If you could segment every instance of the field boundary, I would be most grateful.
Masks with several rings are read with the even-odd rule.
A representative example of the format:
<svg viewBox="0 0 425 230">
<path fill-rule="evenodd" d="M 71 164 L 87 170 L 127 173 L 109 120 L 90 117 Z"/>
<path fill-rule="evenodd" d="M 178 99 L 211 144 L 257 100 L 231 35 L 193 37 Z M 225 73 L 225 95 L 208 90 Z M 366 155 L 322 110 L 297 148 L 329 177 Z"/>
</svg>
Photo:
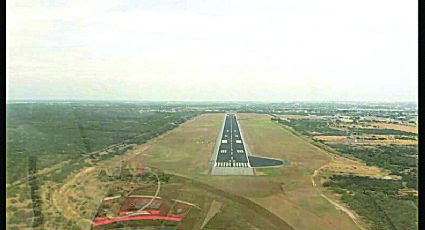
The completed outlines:
<svg viewBox="0 0 425 230">
<path fill-rule="evenodd" d="M 239 131 L 242 141 L 245 151 L 245 153 L 248 163 L 248 167 L 251 168 L 252 168 L 251 164 L 250 163 L 248 155 L 251 155 L 251 151 L 247 147 L 246 141 L 243 134 L 242 128 L 239 122 L 238 123 L 238 118 L 235 112 L 236 123 L 238 124 L 239 129 L 240 133 Z"/>
<path fill-rule="evenodd" d="M 224 118 L 222 126 L 217 136 L 215 144 L 213 147 L 212 154 L 210 162 L 210 166 L 213 167 L 215 167 L 215 164 L 217 160 L 219 147 L 221 139 L 222 139 L 223 132 L 225 124 L 226 118 L 226 114 L 224 114 Z"/>
<path fill-rule="evenodd" d="M 315 178 L 320 170 L 320 169 L 329 164 L 326 164 L 324 165 L 318 169 L 315 170 L 314 173 L 311 178 L 312 184 L 315 190 L 325 199 L 330 203 L 338 210 L 340 210 L 347 214 L 356 225 L 362 230 L 367 230 L 362 225 L 358 215 L 353 211 L 350 210 L 343 205 L 340 204 L 328 197 L 319 189 L 315 181 Z"/>
<path fill-rule="evenodd" d="M 252 153 L 247 143 L 246 142 L 246 141 L 243 134 L 244 132 L 244 131 L 241 126 L 235 113 L 236 119 L 236 121 L 239 127 L 241 138 L 243 142 L 244 147 L 246 151 L 246 155 L 249 156 L 247 155 L 252 155 Z"/>
</svg>

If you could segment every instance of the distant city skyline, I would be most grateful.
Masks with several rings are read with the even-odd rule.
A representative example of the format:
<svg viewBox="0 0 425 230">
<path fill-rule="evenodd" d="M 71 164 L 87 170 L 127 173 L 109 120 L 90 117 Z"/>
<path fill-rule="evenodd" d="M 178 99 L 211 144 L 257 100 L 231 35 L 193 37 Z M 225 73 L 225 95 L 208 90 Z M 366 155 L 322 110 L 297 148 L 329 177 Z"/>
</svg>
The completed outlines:
<svg viewBox="0 0 425 230">
<path fill-rule="evenodd" d="M 418 9 L 416 1 L 364 1 L 348 2 L 331 0 L 317 1 L 308 0 L 292 1 L 203 1 L 167 0 L 145 1 L 128 0 L 118 1 L 40 1 L 21 0 L 17 1 L 7 1 L 7 63 L 6 100 L 111 100 L 134 101 L 332 101 L 418 102 Z"/>
</svg>

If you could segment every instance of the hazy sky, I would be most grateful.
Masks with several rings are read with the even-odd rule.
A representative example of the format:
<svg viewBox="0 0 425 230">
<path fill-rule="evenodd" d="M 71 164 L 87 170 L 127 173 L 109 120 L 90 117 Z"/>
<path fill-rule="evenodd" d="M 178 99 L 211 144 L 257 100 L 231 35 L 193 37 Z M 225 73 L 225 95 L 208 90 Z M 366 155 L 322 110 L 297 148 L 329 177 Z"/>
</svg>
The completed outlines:
<svg viewBox="0 0 425 230">
<path fill-rule="evenodd" d="M 417 1 L 381 0 L 334 1 L 326 0 L 279 0 L 273 1 L 193 0 L 118 0 L 73 0 L 14 0 L 7 2 L 7 99 L 34 99 L 171 100 L 246 100 L 255 101 L 328 100 L 417 101 L 418 81 L 418 34 Z"/>
</svg>

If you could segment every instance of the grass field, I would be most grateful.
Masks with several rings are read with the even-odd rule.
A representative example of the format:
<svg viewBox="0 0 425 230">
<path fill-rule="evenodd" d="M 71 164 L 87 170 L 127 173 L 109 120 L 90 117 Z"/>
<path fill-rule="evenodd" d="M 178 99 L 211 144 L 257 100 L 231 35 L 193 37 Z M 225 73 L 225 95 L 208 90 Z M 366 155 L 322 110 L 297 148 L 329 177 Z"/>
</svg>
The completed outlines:
<svg viewBox="0 0 425 230">
<path fill-rule="evenodd" d="M 414 133 L 418 134 L 418 126 L 416 125 L 412 125 L 396 124 L 381 122 L 377 122 L 373 123 L 367 123 L 363 125 L 349 125 L 349 126 L 357 128 L 367 127 L 371 127 L 381 129 L 392 129 L 397 130 Z"/>
<path fill-rule="evenodd" d="M 171 131 L 165 136 L 154 143 L 151 148 L 143 153 L 141 157 L 139 157 L 134 161 L 140 161 L 141 164 L 146 163 L 154 167 L 157 167 L 169 171 L 190 176 L 197 176 L 207 174 L 209 168 L 208 163 L 219 131 L 222 125 L 224 114 L 204 114 L 186 122 L 176 129 Z"/>
<path fill-rule="evenodd" d="M 259 181 L 266 181 L 270 184 L 262 189 L 267 190 L 273 190 L 275 194 L 270 194 L 260 197 L 252 197 L 251 199 L 263 205 L 286 221 L 297 229 L 359 229 L 346 214 L 337 210 L 314 189 L 311 181 L 311 177 L 315 170 L 331 161 L 328 155 L 305 141 L 305 140 L 292 134 L 280 125 L 271 121 L 269 115 L 251 114 L 239 114 L 240 124 L 247 142 L 250 147 L 253 154 L 266 157 L 281 158 L 289 161 L 291 165 L 276 169 L 261 169 L 255 170 L 262 173 L 266 176 L 259 176 L 255 179 Z"/>
</svg>

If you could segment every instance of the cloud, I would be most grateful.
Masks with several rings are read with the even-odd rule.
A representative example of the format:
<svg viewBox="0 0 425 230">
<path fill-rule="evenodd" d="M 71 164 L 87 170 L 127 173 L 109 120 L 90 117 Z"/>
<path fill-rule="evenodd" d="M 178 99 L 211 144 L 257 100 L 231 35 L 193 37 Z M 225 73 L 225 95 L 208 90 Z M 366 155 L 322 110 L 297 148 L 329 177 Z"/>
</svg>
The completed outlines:
<svg viewBox="0 0 425 230">
<path fill-rule="evenodd" d="M 201 1 L 166 1 L 61 1 L 9 1 L 7 16 L 8 86 L 11 90 L 11 97 L 31 97 L 48 91 L 41 83 L 31 86 L 31 82 L 47 82 L 46 87 L 62 88 L 64 92 L 71 92 L 67 87 L 72 87 L 72 91 L 88 97 L 120 97 L 124 96 L 146 98 L 147 94 L 138 94 L 138 87 L 149 85 L 150 98 L 173 98 L 177 95 L 181 100 L 195 98 L 249 98 L 261 100 L 281 98 L 346 98 L 351 100 L 374 98 L 387 99 L 392 96 L 410 100 L 417 98 L 417 5 L 412 1 L 401 3 L 397 1 L 359 1 L 353 2 L 331 1 Z M 95 84 L 96 78 L 109 92 L 103 93 L 86 86 Z M 234 84 L 232 94 L 223 82 Z M 224 97 L 214 96 L 218 88 Z M 185 93 L 169 94 L 166 90 Z"/>
</svg>

